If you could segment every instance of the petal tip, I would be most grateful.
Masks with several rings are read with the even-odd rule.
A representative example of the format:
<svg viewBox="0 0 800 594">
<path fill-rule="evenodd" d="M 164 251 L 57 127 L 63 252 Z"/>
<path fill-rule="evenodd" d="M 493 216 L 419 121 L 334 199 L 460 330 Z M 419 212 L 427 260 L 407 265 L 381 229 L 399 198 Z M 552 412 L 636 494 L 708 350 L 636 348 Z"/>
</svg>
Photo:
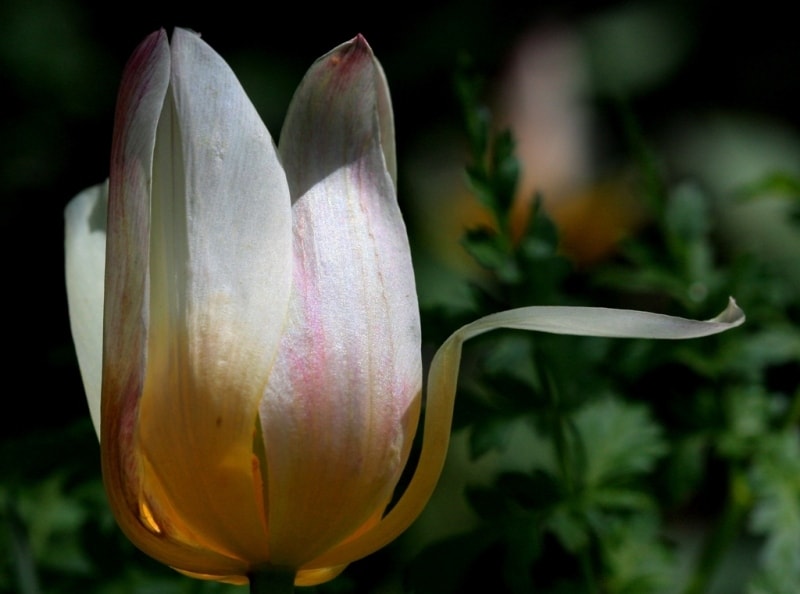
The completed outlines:
<svg viewBox="0 0 800 594">
<path fill-rule="evenodd" d="M 338 69 L 341 75 L 349 71 L 357 68 L 366 62 L 374 60 L 374 55 L 372 50 L 365 37 L 360 33 L 352 39 L 343 43 L 332 50 L 327 55 L 327 64 Z"/>
<path fill-rule="evenodd" d="M 353 45 L 364 51 L 372 52 L 371 48 L 365 37 L 359 32 L 352 40 Z"/>
<path fill-rule="evenodd" d="M 199 39 L 202 37 L 201 33 L 190 28 L 182 27 L 174 27 L 172 34 L 172 39 L 173 43 L 177 38 L 186 37 L 194 39 Z"/>
<path fill-rule="evenodd" d="M 710 321 L 728 324 L 731 326 L 738 326 L 744 323 L 746 319 L 745 313 L 738 305 L 734 297 L 729 296 L 729 301 L 725 310 Z"/>
</svg>

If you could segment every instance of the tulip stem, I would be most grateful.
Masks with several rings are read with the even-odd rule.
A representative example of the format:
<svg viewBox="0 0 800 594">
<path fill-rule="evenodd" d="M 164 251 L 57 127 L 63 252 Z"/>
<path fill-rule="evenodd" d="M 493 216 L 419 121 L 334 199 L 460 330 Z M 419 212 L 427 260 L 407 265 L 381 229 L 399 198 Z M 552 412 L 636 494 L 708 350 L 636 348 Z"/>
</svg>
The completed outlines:
<svg viewBox="0 0 800 594">
<path fill-rule="evenodd" d="M 272 567 L 268 567 L 251 573 L 248 576 L 251 594 L 290 594 L 294 592 L 294 588 L 295 572 L 284 568 Z"/>
</svg>

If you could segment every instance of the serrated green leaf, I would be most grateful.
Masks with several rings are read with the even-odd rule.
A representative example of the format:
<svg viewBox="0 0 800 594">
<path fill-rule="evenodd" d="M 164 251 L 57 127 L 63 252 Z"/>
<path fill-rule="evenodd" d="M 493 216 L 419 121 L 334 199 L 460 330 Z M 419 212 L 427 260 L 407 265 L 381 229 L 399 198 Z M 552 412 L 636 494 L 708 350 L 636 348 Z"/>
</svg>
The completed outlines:
<svg viewBox="0 0 800 594">
<path fill-rule="evenodd" d="M 557 538 L 563 547 L 570 552 L 575 553 L 586 547 L 589 541 L 589 531 L 587 522 L 566 505 L 561 505 L 556 508 L 546 521 L 546 526 Z"/>
<path fill-rule="evenodd" d="M 796 428 L 763 438 L 760 450 L 754 460 L 751 474 L 753 494 L 756 501 L 750 521 L 750 530 L 765 537 L 761 560 L 762 568 L 752 585 L 753 591 L 788 592 L 793 591 L 785 589 L 790 583 L 795 589 L 800 582 L 800 435 Z"/>
<path fill-rule="evenodd" d="M 526 259 L 535 261 L 556 256 L 558 252 L 559 238 L 558 230 L 554 222 L 537 206 L 531 218 L 525 235 L 520 244 L 520 252 Z"/>
<path fill-rule="evenodd" d="M 495 189 L 490 179 L 488 179 L 485 171 L 479 166 L 468 166 L 466 169 L 468 186 L 479 203 L 489 210 L 493 212 L 497 209 L 497 202 L 495 194 Z"/>
<path fill-rule="evenodd" d="M 518 283 L 521 279 L 521 273 L 515 261 L 510 255 L 503 238 L 490 229 L 484 228 L 480 228 L 467 231 L 462 243 L 470 255 L 480 264 L 494 273 L 500 281 L 509 284 Z"/>
<path fill-rule="evenodd" d="M 496 206 L 498 210 L 498 214 L 506 212 L 510 209 L 515 198 L 520 172 L 520 164 L 514 153 L 515 144 L 510 131 L 504 131 L 496 136 L 494 147 L 493 171 L 494 175 L 493 186 Z"/>
<path fill-rule="evenodd" d="M 660 539 L 657 521 L 651 515 L 640 515 L 629 521 L 615 524 L 601 540 L 604 560 L 608 568 L 608 577 L 605 583 L 608 594 L 649 594 L 663 591 L 666 587 L 675 585 L 676 565 L 674 556 Z"/>
<path fill-rule="evenodd" d="M 481 265 L 491 270 L 495 270 L 504 265 L 507 256 L 498 237 L 492 230 L 485 228 L 470 229 L 466 234 L 463 240 L 463 244 L 471 256 Z"/>
<path fill-rule="evenodd" d="M 627 479 L 652 469 L 657 460 L 667 451 L 660 427 L 653 421 L 647 408 L 641 405 L 630 404 L 611 398 L 607 398 L 587 405 L 575 414 L 575 423 L 581 436 L 586 453 L 586 470 L 585 483 L 589 486 L 600 486 L 604 484 Z"/>
<path fill-rule="evenodd" d="M 724 401 L 724 406 L 726 418 L 725 430 L 718 439 L 718 447 L 728 458 L 735 459 L 751 455 L 758 442 L 769 433 L 770 429 L 771 404 L 769 395 L 765 393 L 763 387 L 759 385 L 751 385 L 729 391 Z"/>
<path fill-rule="evenodd" d="M 731 346 L 731 358 L 735 360 L 737 369 L 753 381 L 760 381 L 766 366 L 779 365 L 794 361 L 800 361 L 800 331 L 797 327 L 780 321 L 776 321 L 763 330 L 750 334 L 746 340 L 733 342 Z"/>
<path fill-rule="evenodd" d="M 72 573 L 87 573 L 91 567 L 91 563 L 82 548 L 79 538 L 79 531 L 88 519 L 88 511 L 82 503 L 65 492 L 63 477 L 55 474 L 32 489 L 21 492 L 17 505 L 22 519 L 26 526 L 32 551 L 39 565 Z"/>
<path fill-rule="evenodd" d="M 492 348 L 485 358 L 484 367 L 487 373 L 495 375 L 502 374 L 512 377 L 535 388 L 539 388 L 540 382 L 537 373 L 533 364 L 534 356 L 530 335 L 516 333 L 505 335 L 499 340 L 492 343 Z"/>
<path fill-rule="evenodd" d="M 470 59 L 462 58 L 454 78 L 455 92 L 461 107 L 473 158 L 482 158 L 487 151 L 489 134 L 491 126 L 491 117 L 487 108 L 481 104 L 479 97 L 482 91 L 482 82 L 471 70 Z"/>
</svg>

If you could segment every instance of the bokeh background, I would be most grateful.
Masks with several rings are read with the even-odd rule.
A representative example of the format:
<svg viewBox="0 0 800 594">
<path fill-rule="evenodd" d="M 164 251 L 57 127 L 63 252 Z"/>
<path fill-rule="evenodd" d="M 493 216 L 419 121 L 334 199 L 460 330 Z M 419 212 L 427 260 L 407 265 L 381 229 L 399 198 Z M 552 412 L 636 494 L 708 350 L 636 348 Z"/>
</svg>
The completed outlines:
<svg viewBox="0 0 800 594">
<path fill-rule="evenodd" d="M 498 306 L 544 303 L 575 290 L 577 303 L 636 305 L 678 314 L 713 315 L 725 302 L 707 302 L 756 278 L 775 295 L 771 302 L 754 289 L 738 299 L 761 314 L 761 329 L 781 326 L 780 346 L 753 354 L 763 363 L 752 383 L 768 394 L 782 393 L 762 430 L 774 427 L 797 391 L 800 351 L 797 332 L 800 242 L 796 219 L 800 170 L 800 37 L 789 7 L 775 0 L 738 7 L 714 1 L 536 2 L 487 1 L 376 3 L 242 3 L 234 0 L 206 5 L 143 1 L 125 4 L 71 0 L 1 0 L 0 5 L 0 218 L 4 276 L 4 408 L 0 421 L 0 592 L 67 592 L 73 588 L 101 592 L 213 592 L 217 586 L 188 580 L 142 557 L 118 535 L 105 504 L 99 480 L 99 453 L 90 422 L 70 337 L 63 277 L 63 208 L 74 194 L 106 178 L 117 84 L 128 55 L 144 36 L 158 27 L 194 28 L 231 64 L 276 139 L 293 90 L 312 60 L 358 33 L 364 34 L 386 70 L 394 102 L 400 173 L 400 198 L 412 238 L 422 305 L 428 316 L 456 320 L 474 305 L 473 286 L 494 296 L 509 278 L 475 263 L 459 241 L 466 229 L 492 221 L 466 184 L 464 169 L 472 157 L 453 80 L 464 63 L 483 83 L 477 97 L 491 109 L 497 129 L 511 126 L 523 172 L 520 192 L 529 198 L 540 191 L 545 208 L 560 228 L 564 275 L 553 273 L 550 293 L 533 291 L 493 302 Z M 698 223 L 714 250 L 699 270 L 714 270 L 716 282 L 681 285 L 653 282 L 663 245 L 657 238 L 665 222 L 647 189 L 655 183 L 677 204 L 678 227 Z M 408 577 L 411 558 L 437 537 L 434 517 L 396 547 L 357 564 L 325 591 L 427 591 L 425 579 Z M 729 565 L 758 572 L 760 549 L 754 545 L 733 562 L 722 560 L 699 592 L 790 592 L 774 584 L 757 591 Z M 536 591 L 654 592 L 691 590 L 677 575 L 673 584 L 617 586 L 608 578 L 594 590 L 559 590 L 556 581 L 538 584 Z M 727 490 L 711 501 L 688 497 L 692 514 L 712 520 L 724 511 Z M 800 474 L 785 493 L 800 535 Z M 629 240 L 651 251 L 637 269 L 623 246 Z M 516 203 L 517 235 L 523 234 L 530 208 Z M 484 564 L 486 574 L 499 576 L 501 563 L 490 556 Z M 800 576 L 800 547 L 785 553 Z M 459 498 L 460 480 L 446 483 L 448 497 Z M 620 293 L 621 283 L 633 289 L 639 280 L 643 290 L 633 296 Z M 516 591 L 527 586 L 502 585 L 498 576 L 495 591 Z M 650 405 L 666 435 L 671 423 Z M 758 274 L 734 276 L 747 262 Z M 751 411 L 742 413 L 743 422 L 764 420 Z M 432 347 L 448 323 L 428 335 Z M 450 528 L 474 524 L 456 515 Z M 708 486 L 697 478 L 694 494 Z M 460 426 L 470 428 L 469 413 Z"/>
</svg>

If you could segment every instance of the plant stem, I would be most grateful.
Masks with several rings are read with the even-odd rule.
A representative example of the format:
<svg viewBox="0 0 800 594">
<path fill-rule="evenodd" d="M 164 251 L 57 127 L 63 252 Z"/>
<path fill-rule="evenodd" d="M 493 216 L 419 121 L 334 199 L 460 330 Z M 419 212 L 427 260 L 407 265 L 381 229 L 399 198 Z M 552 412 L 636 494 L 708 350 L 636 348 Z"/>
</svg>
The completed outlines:
<svg viewBox="0 0 800 594">
<path fill-rule="evenodd" d="M 292 594 L 294 591 L 294 586 L 295 572 L 286 568 L 272 567 L 268 567 L 255 571 L 248 575 L 251 594 Z"/>
</svg>

